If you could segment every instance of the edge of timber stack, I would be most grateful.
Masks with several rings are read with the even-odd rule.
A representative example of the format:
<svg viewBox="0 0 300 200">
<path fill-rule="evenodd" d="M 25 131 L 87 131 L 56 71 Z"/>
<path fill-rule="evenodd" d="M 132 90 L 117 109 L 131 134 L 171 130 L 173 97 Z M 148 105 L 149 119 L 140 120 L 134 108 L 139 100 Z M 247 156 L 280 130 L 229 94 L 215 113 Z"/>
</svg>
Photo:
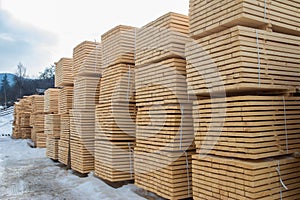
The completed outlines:
<svg viewBox="0 0 300 200">
<path fill-rule="evenodd" d="M 193 155 L 192 168 L 193 196 L 194 200 L 211 199 L 297 199 L 300 194 L 299 182 L 300 178 L 299 158 L 295 158 L 300 150 L 299 117 L 300 99 L 295 93 L 299 91 L 300 83 L 300 28 L 299 1 L 259 0 L 241 0 L 217 1 L 190 0 L 190 36 L 196 40 L 186 45 L 187 69 L 187 77 L 189 94 L 195 94 L 198 99 L 194 101 L 193 111 L 196 149 L 198 155 Z"/>
<path fill-rule="evenodd" d="M 58 145 L 59 146 L 58 153 L 58 161 L 63 164 L 69 167 L 70 167 L 70 111 L 73 107 L 74 87 L 72 86 L 65 86 L 60 90 L 59 95 L 59 105 L 60 123 L 60 137 Z"/>
<path fill-rule="evenodd" d="M 69 111 L 73 108 L 74 83 L 73 63 L 73 59 L 62 58 L 56 66 L 56 72 L 58 69 L 60 74 L 57 81 L 58 82 L 63 82 L 59 79 L 64 79 L 64 83 L 58 85 L 62 87 L 59 93 L 58 115 L 60 113 L 60 138 L 58 144 L 58 161 L 66 166 L 70 167 L 70 115 Z M 79 71 L 77 67 L 78 72 Z"/>
<path fill-rule="evenodd" d="M 136 90 L 137 119 L 136 122 L 136 145 L 134 152 L 135 184 L 140 187 L 157 194 L 168 199 L 183 199 L 192 197 L 192 188 L 191 157 L 194 153 L 193 134 L 192 103 L 188 98 L 186 78 L 186 62 L 183 54 L 188 37 L 187 35 L 189 30 L 188 21 L 188 17 L 174 13 L 168 13 L 138 30 L 135 80 Z M 155 40 L 154 47 L 147 49 L 152 39 Z"/>
<path fill-rule="evenodd" d="M 128 181 L 134 179 L 133 160 L 133 151 L 135 144 L 135 119 L 136 117 L 134 83 L 135 72 L 134 59 L 135 35 L 136 28 L 122 25 L 114 28 L 102 35 L 103 53 L 103 72 L 101 82 L 98 105 L 96 107 L 95 118 L 96 116 L 95 155 L 95 175 L 103 179 L 113 182 Z"/>
<path fill-rule="evenodd" d="M 59 154 L 59 145 L 58 147 L 60 136 L 60 131 L 61 125 L 60 120 L 60 116 L 58 113 L 59 94 L 61 90 L 62 89 L 54 88 L 49 88 L 49 89 L 45 91 L 45 101 L 44 105 L 45 105 L 44 111 L 48 113 L 45 115 L 44 126 L 45 130 L 44 131 L 47 136 L 46 143 L 46 156 L 54 160 L 58 160 Z"/>
<path fill-rule="evenodd" d="M 95 131 L 95 106 L 98 101 L 98 97 L 102 70 L 102 45 L 99 43 L 85 41 L 74 47 L 73 55 L 74 89 L 73 106 L 71 111 L 70 109 L 70 144 L 71 164 L 71 168 L 80 173 L 85 174 L 94 170 L 94 153 Z"/>
<path fill-rule="evenodd" d="M 19 102 L 15 102 L 14 105 L 14 119 L 13 123 L 12 138 L 17 139 L 21 139 L 21 135 L 20 128 L 19 123 L 20 125 L 20 104 Z"/>
<path fill-rule="evenodd" d="M 57 62 L 55 64 L 55 87 L 72 86 L 73 84 L 73 65 L 73 59 L 71 58 L 62 58 Z"/>
<path fill-rule="evenodd" d="M 21 138 L 24 139 L 31 139 L 31 132 L 32 128 L 30 125 L 30 121 L 31 109 L 32 98 L 29 96 L 25 96 L 24 98 L 20 100 L 20 108 L 21 106 L 20 113 L 20 124 Z"/>
<path fill-rule="evenodd" d="M 17 103 L 15 103 L 14 114 L 13 130 L 13 134 L 12 137 L 16 139 L 31 139 L 31 133 L 32 129 L 30 121 L 30 118 L 32 109 L 31 104 L 32 106 L 32 98 L 29 96 L 25 96 Z"/>
<path fill-rule="evenodd" d="M 241 25 L 256 28 L 270 28 L 275 32 L 279 32 L 287 34 L 300 36 L 300 29 L 299 14 L 300 2 L 298 1 L 263 0 L 255 0 L 251 1 L 243 0 L 233 0 L 225 1 L 219 0 L 206 2 L 206 0 L 190 0 L 190 9 L 189 13 L 190 19 L 190 33 L 191 37 L 196 39 L 237 25 Z"/>
</svg>

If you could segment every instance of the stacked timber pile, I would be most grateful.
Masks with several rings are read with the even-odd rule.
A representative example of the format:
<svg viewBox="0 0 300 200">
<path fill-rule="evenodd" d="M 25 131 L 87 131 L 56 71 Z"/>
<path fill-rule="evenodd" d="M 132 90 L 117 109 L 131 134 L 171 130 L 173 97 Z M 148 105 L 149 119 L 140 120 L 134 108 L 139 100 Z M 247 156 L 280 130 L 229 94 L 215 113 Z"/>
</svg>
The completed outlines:
<svg viewBox="0 0 300 200">
<path fill-rule="evenodd" d="M 135 117 L 136 115 L 134 93 L 134 44 L 135 28 L 121 25 L 116 27 L 102 35 L 103 55 L 103 71 L 101 81 L 99 101 L 96 107 L 96 112 L 95 159 L 95 175 L 103 179 L 113 182 L 133 180 L 133 150 L 135 143 Z"/>
<path fill-rule="evenodd" d="M 33 95 L 32 98 L 32 110 L 30 118 L 30 122 L 32 127 L 31 138 L 31 139 L 33 142 L 35 147 L 40 148 L 45 148 L 46 146 L 46 135 L 44 132 L 44 127 L 45 121 L 44 123 L 45 115 L 48 114 L 44 112 L 44 96 L 40 95 Z"/>
<path fill-rule="evenodd" d="M 21 99 L 19 103 L 20 107 L 19 112 L 20 110 L 19 116 L 20 114 L 20 125 L 19 123 L 20 128 L 19 129 L 21 133 L 21 138 L 24 139 L 30 139 L 31 137 L 31 129 L 32 129 L 30 125 L 31 106 L 31 103 L 32 101 L 30 96 L 26 96 L 22 99 Z"/>
<path fill-rule="evenodd" d="M 73 86 L 73 67 L 72 69 L 73 62 L 72 58 L 62 58 L 57 62 L 55 64 L 55 87 L 72 86 Z"/>
<path fill-rule="evenodd" d="M 12 138 L 17 139 L 21 139 L 22 137 L 20 127 L 21 118 L 20 113 L 20 104 L 19 102 L 15 102 L 14 105 L 14 114 L 13 129 Z"/>
<path fill-rule="evenodd" d="M 73 63 L 73 59 L 69 58 L 61 58 L 57 63 L 55 63 L 56 67 L 55 86 L 61 88 L 58 95 L 59 96 L 58 107 L 58 113 L 60 116 L 60 135 L 58 145 L 59 146 L 58 151 L 58 161 L 66 165 L 70 165 L 70 110 L 72 109 L 73 105 L 74 82 Z"/>
<path fill-rule="evenodd" d="M 188 63 L 187 72 L 188 92 L 197 96 L 193 109 L 196 150 L 199 155 L 193 156 L 193 199 L 296 199 L 300 194 L 300 187 L 298 183 L 300 179 L 299 158 L 294 158 L 293 154 L 300 151 L 299 117 L 300 107 L 300 98 L 292 95 L 300 87 L 300 50 L 299 11 L 300 3 L 295 1 L 279 1 L 275 0 L 265 1 L 218 1 L 190 0 L 190 35 L 196 40 L 186 45 L 186 55 Z"/>
<path fill-rule="evenodd" d="M 61 121 L 60 122 L 61 124 L 59 146 L 59 162 L 64 163 L 62 164 L 68 165 L 70 161 L 69 159 L 70 157 L 70 110 L 72 109 L 73 105 L 73 99 L 74 87 L 72 86 L 63 86 L 59 93 L 59 113 L 61 117 Z"/>
<path fill-rule="evenodd" d="M 31 137 L 31 129 L 32 129 L 30 121 L 31 111 L 32 97 L 28 96 L 24 96 L 20 101 L 15 103 L 14 106 L 14 114 L 13 131 L 12 138 L 17 139 L 30 139 Z"/>
<path fill-rule="evenodd" d="M 14 114 L 13 129 L 12 138 L 17 139 L 21 139 L 22 137 L 20 127 L 20 123 L 21 119 L 20 112 L 21 107 L 19 102 L 15 102 L 14 105 Z"/>
<path fill-rule="evenodd" d="M 49 89 L 45 91 L 44 104 L 44 110 L 47 114 L 46 116 L 45 114 L 44 125 L 44 131 L 47 136 L 46 143 L 47 150 L 46 153 L 47 157 L 52 159 L 54 160 L 58 160 L 58 145 L 60 137 L 60 114 L 59 116 L 58 111 L 59 95 L 60 89 L 54 88 L 49 88 Z"/>
<path fill-rule="evenodd" d="M 80 173 L 85 174 L 94 170 L 94 149 L 95 127 L 95 106 L 98 101 L 99 88 L 101 73 L 101 44 L 99 43 L 85 41 L 74 48 L 73 55 L 74 91 L 73 107 L 70 113 L 71 118 L 70 127 L 70 137 L 71 139 L 70 143 L 71 153 L 71 168 Z"/>
<path fill-rule="evenodd" d="M 182 57 L 184 50 L 189 28 L 187 16 L 174 13 L 169 13 L 146 25 L 137 31 L 136 62 L 136 71 L 135 76 L 137 113 L 136 128 L 136 145 L 134 152 L 135 184 L 147 190 L 155 193 L 167 199 L 183 199 L 192 197 L 192 173 L 191 169 L 192 155 L 194 154 L 193 135 L 192 104 L 188 99 L 186 77 L 186 61 Z M 155 40 L 154 46 L 149 45 L 151 40 Z"/>
</svg>

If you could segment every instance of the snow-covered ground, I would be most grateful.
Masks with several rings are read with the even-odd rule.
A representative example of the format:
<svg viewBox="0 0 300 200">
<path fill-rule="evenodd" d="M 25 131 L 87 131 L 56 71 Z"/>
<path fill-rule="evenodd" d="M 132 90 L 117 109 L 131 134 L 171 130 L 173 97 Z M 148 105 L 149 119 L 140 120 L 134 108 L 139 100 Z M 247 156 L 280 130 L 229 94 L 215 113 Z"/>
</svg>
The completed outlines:
<svg viewBox="0 0 300 200">
<path fill-rule="evenodd" d="M 145 199 L 136 193 L 142 191 L 135 186 L 130 184 L 117 189 L 111 187 L 101 180 L 95 177 L 91 174 L 85 178 L 81 178 L 73 174 L 70 170 L 66 170 L 58 163 L 56 163 L 45 157 L 45 149 L 34 149 L 29 147 L 26 140 L 14 140 L 9 137 L 0 137 L 0 200 L 46 200 L 50 199 L 65 200 L 95 200 L 124 200 L 128 199 L 133 200 Z M 1 133 L 11 134 L 11 119 L 12 114 L 0 116 L 0 121 Z"/>
</svg>

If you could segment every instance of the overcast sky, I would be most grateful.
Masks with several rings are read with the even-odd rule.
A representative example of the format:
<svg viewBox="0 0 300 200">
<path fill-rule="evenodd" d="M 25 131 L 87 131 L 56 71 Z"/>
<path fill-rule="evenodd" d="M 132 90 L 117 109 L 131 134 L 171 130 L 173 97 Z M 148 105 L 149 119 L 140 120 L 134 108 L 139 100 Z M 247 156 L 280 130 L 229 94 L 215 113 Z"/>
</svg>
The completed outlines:
<svg viewBox="0 0 300 200">
<path fill-rule="evenodd" d="M 89 0 L 0 0 L 0 73 L 7 72 L 14 73 L 17 65 L 20 61 L 26 67 L 29 75 L 36 75 L 44 69 L 60 59 L 62 57 L 72 57 L 73 47 L 85 40 L 100 41 L 100 36 L 110 29 L 120 24 L 135 26 L 140 27 L 166 13 L 171 11 L 188 15 L 188 0 Z"/>
</svg>

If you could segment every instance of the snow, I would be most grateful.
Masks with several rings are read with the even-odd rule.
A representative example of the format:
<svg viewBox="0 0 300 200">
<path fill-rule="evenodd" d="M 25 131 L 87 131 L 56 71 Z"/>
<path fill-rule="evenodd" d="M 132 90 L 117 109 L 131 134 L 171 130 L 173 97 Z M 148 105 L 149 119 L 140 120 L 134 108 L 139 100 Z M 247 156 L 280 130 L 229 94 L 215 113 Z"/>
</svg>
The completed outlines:
<svg viewBox="0 0 300 200">
<path fill-rule="evenodd" d="M 46 150 L 30 148 L 27 143 L 27 140 L 14 140 L 9 137 L 0 137 L 0 200 L 15 200 L 19 199 L 26 200 L 39 200 L 52 199 L 79 200 L 83 199 L 94 200 L 127 200 L 140 200 L 145 199 L 137 194 L 140 189 L 131 184 L 116 189 L 111 187 L 101 180 L 95 177 L 92 172 L 88 177 L 81 178 L 73 174 L 71 170 L 66 170 L 61 164 L 54 162 L 46 157 Z M 4 115 L 0 113 L 0 122 L 1 134 L 11 134 L 12 124 L 12 113 L 8 113 Z"/>
</svg>

